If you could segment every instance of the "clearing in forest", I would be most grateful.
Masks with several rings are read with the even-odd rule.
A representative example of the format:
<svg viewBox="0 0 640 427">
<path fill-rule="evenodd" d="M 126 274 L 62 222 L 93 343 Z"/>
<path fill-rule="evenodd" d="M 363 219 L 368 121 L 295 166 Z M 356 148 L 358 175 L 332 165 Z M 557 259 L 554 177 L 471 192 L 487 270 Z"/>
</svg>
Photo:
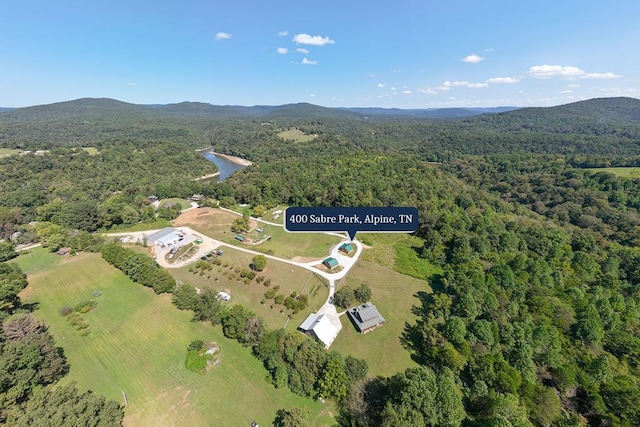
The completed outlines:
<svg viewBox="0 0 640 427">
<path fill-rule="evenodd" d="M 118 270 L 107 263 L 96 253 L 82 253 L 76 256 L 57 256 L 39 247 L 13 260 L 27 273 L 29 285 L 20 295 L 24 303 L 37 303 L 34 315 L 48 324 L 57 344 L 62 347 L 70 363 L 71 371 L 61 382 L 76 381 L 81 389 L 89 389 L 122 403 L 124 390 L 129 404 L 125 411 L 125 426 L 159 426 L 250 425 L 255 420 L 261 425 L 270 425 L 278 409 L 294 406 L 308 407 L 316 417 L 330 405 L 300 397 L 285 389 L 276 389 L 266 381 L 267 371 L 251 353 L 250 349 L 224 337 L 220 327 L 214 327 L 207 323 L 191 322 L 192 313 L 179 310 L 172 305 L 170 295 L 155 295 L 152 290 L 134 283 Z M 184 367 L 188 344 L 197 338 L 218 343 L 224 356 L 220 364 L 206 374 L 190 372 Z M 82 315 L 90 325 L 91 333 L 84 336 L 59 313 L 61 308 L 92 299 L 98 300 L 97 307 Z M 93 297 L 97 289 L 101 295 Z"/>
</svg>

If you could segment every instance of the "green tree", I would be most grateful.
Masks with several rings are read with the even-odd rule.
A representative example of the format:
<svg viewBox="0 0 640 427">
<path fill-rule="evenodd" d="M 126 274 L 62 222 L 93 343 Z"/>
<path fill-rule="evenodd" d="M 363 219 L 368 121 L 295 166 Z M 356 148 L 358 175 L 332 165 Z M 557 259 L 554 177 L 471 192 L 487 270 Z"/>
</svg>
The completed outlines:
<svg viewBox="0 0 640 427">
<path fill-rule="evenodd" d="M 7 242 L 0 242 L 0 262 L 6 261 L 10 259 L 14 258 L 18 256 L 18 254 L 14 249 L 13 245 L 11 243 Z"/>
<path fill-rule="evenodd" d="M 354 296 L 357 301 L 361 303 L 364 303 L 371 300 L 372 294 L 371 290 L 369 286 L 365 284 L 361 284 L 359 287 L 354 290 Z"/>
<path fill-rule="evenodd" d="M 24 274 L 16 264 L 11 264 L 0 262 L 0 322 L 6 317 L 14 312 L 20 305 L 19 292 L 27 286 L 26 276 Z"/>
<path fill-rule="evenodd" d="M 345 370 L 350 383 L 355 383 L 353 382 L 364 380 L 366 376 L 368 369 L 368 365 L 365 360 L 356 358 L 350 355 L 345 357 Z"/>
<path fill-rule="evenodd" d="M 289 410 L 281 409 L 278 410 L 273 425 L 277 427 L 308 427 L 311 416 L 311 413 L 309 409 L 305 407 L 291 407 Z"/>
<path fill-rule="evenodd" d="M 318 382 L 318 389 L 320 396 L 327 398 L 332 398 L 338 401 L 340 401 L 346 397 L 349 387 L 349 379 L 347 375 L 345 361 L 340 353 L 334 352 L 330 352 L 327 357 L 327 360 L 321 377 Z"/>
<path fill-rule="evenodd" d="M 196 288 L 190 285 L 186 284 L 182 284 L 177 288 L 172 297 L 173 304 L 178 308 L 182 310 L 193 310 L 198 302 L 198 294 Z"/>
<path fill-rule="evenodd" d="M 353 289 L 349 286 L 345 286 L 340 289 L 334 293 L 334 304 L 339 307 L 346 308 L 350 307 L 353 303 L 355 299 L 355 294 Z"/>
<path fill-rule="evenodd" d="M 266 268 L 267 262 L 267 258 L 263 255 L 257 255 L 252 258 L 252 266 L 254 270 L 258 271 L 262 271 Z"/>
<path fill-rule="evenodd" d="M 453 372 L 449 368 L 444 368 L 441 373 L 437 376 L 436 403 L 437 425 L 444 426 L 459 426 L 466 415 L 462 399 L 462 393 L 456 384 Z"/>
<path fill-rule="evenodd" d="M 6 423 L 16 427 L 37 427 L 82 425 L 83 426 L 122 426 L 125 410 L 117 403 L 97 395 L 90 391 L 79 393 L 74 382 L 58 387 L 47 387 L 39 390 L 27 401 L 26 405 L 18 407 L 16 411 L 12 413 Z"/>
</svg>

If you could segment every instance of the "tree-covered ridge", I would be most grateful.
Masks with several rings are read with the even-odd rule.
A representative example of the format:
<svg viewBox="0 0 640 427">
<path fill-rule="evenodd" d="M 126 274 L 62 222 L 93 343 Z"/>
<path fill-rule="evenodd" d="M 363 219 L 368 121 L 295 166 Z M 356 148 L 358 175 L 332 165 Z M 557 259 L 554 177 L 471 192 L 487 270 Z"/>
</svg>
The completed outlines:
<svg viewBox="0 0 640 427">
<path fill-rule="evenodd" d="M 555 156 L 524 156 L 501 155 L 497 156 L 457 159 L 444 166 L 466 182 L 498 194 L 505 200 L 517 205 L 523 205 L 562 224 L 573 224 L 585 230 L 585 239 L 604 238 L 630 246 L 637 246 L 640 242 L 640 179 L 620 177 L 610 173 L 590 170 L 572 166 L 582 160 L 573 158 L 566 159 Z"/>
<path fill-rule="evenodd" d="M 247 107 L 223 106 L 194 103 L 185 103 L 162 106 L 144 106 L 122 103 L 118 101 L 88 99 L 0 112 L 0 146 L 10 148 L 40 149 L 61 146 L 92 146 L 111 143 L 119 139 L 150 139 L 178 142 L 197 148 L 211 144 L 230 154 L 256 157 L 252 152 L 266 142 L 276 141 L 278 129 L 296 126 L 311 134 L 329 133 L 340 136 L 354 147 L 417 154 L 425 160 L 441 161 L 465 154 L 484 154 L 509 152 L 575 154 L 640 155 L 636 142 L 640 134 L 638 99 L 630 98 L 602 98 L 557 107 L 528 108 L 496 114 L 486 114 L 475 117 L 445 120 L 378 116 L 372 119 L 346 110 L 325 108 L 307 104 Z"/>
</svg>

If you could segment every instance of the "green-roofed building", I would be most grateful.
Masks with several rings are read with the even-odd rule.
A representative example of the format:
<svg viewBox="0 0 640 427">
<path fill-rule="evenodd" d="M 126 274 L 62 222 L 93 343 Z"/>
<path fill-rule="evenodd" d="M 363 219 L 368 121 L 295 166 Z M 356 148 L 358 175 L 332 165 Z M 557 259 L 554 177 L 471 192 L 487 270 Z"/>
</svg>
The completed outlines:
<svg viewBox="0 0 640 427">
<path fill-rule="evenodd" d="M 355 249 L 354 245 L 350 243 L 344 243 L 337 249 L 341 252 L 348 255 L 348 254 L 352 253 Z"/>
<path fill-rule="evenodd" d="M 322 261 L 322 264 L 331 270 L 332 269 L 336 268 L 339 264 L 337 260 L 338 259 L 332 258 L 334 257 L 329 257 Z"/>
</svg>

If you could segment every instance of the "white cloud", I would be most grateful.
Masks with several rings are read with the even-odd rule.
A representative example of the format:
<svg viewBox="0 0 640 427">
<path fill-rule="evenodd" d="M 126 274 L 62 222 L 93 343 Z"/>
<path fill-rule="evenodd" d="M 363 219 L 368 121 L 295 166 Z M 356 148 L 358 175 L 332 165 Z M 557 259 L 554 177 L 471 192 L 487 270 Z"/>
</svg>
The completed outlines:
<svg viewBox="0 0 640 427">
<path fill-rule="evenodd" d="M 491 78 L 486 81 L 486 83 L 491 84 L 509 84 L 518 83 L 520 80 L 516 78 L 510 77 L 498 77 L 494 78 Z"/>
<path fill-rule="evenodd" d="M 379 88 L 384 88 L 386 85 L 383 83 L 378 83 L 377 86 Z"/>
<path fill-rule="evenodd" d="M 133 82 L 128 82 L 127 85 L 130 86 L 137 86 L 137 83 Z"/>
<path fill-rule="evenodd" d="M 312 94 L 314 93 L 308 95 L 311 97 L 316 97 L 316 94 Z"/>
<path fill-rule="evenodd" d="M 233 36 L 231 34 L 224 32 L 218 32 L 215 37 L 216 37 L 216 40 L 222 40 L 229 39 Z"/>
<path fill-rule="evenodd" d="M 622 77 L 611 72 L 601 73 L 589 73 L 577 67 L 573 66 L 547 65 L 532 66 L 527 73 L 528 76 L 535 78 L 550 78 L 554 77 L 569 78 L 594 79 L 613 79 Z"/>
<path fill-rule="evenodd" d="M 396 89 L 398 88 L 394 86 L 393 85 L 390 89 L 394 91 L 398 90 Z"/>
<path fill-rule="evenodd" d="M 581 86 L 578 84 L 569 84 L 568 87 L 571 88 L 578 88 Z"/>
<path fill-rule="evenodd" d="M 606 72 L 608 73 L 588 73 L 584 75 L 580 76 L 580 78 L 602 79 L 613 79 L 623 77 L 610 72 Z"/>
<path fill-rule="evenodd" d="M 304 54 L 308 54 L 309 52 L 310 51 L 304 48 L 298 48 L 297 47 L 296 52 Z"/>
<path fill-rule="evenodd" d="M 412 94 L 413 92 L 410 90 L 403 90 L 403 92 L 401 93 L 408 95 Z"/>
<path fill-rule="evenodd" d="M 472 88 L 485 88 L 489 86 L 488 83 L 471 83 L 473 84 L 468 84 L 467 87 Z"/>
<path fill-rule="evenodd" d="M 327 44 L 332 44 L 336 42 L 328 37 L 316 36 L 312 36 L 307 34 L 301 33 L 303 34 L 298 34 L 294 36 L 293 41 L 297 44 L 313 45 L 318 46 L 323 46 Z"/>
<path fill-rule="evenodd" d="M 278 55 L 279 54 L 283 54 L 283 55 L 288 53 L 288 48 L 281 47 L 277 48 L 277 50 Z"/>
<path fill-rule="evenodd" d="M 468 86 L 470 83 L 466 81 L 452 81 L 454 82 L 449 81 L 445 81 L 442 85 L 438 86 L 436 89 L 443 91 L 447 91 L 452 87 Z"/>
<path fill-rule="evenodd" d="M 479 56 L 475 54 L 471 54 L 473 55 L 469 55 L 462 59 L 463 63 L 464 62 L 475 64 L 480 62 L 484 60 L 484 58 Z"/>
<path fill-rule="evenodd" d="M 537 78 L 549 78 L 556 77 L 573 78 L 581 76 L 587 73 L 577 67 L 571 66 L 549 65 L 544 65 L 532 66 L 527 73 L 530 77 Z"/>
<path fill-rule="evenodd" d="M 289 35 L 289 32 L 287 31 L 280 31 L 278 34 L 278 36 L 283 37 Z"/>
<path fill-rule="evenodd" d="M 573 91 L 568 89 L 569 90 L 565 90 L 558 92 L 561 94 L 569 94 L 573 93 Z"/>
<path fill-rule="evenodd" d="M 426 88 L 421 88 L 417 89 L 418 91 L 418 92 L 426 94 L 433 95 L 438 94 L 438 91 L 430 87 Z"/>
<path fill-rule="evenodd" d="M 315 60 L 309 60 L 306 58 L 305 57 L 302 61 L 302 64 L 307 65 L 316 65 L 317 63 L 317 61 Z"/>
</svg>

